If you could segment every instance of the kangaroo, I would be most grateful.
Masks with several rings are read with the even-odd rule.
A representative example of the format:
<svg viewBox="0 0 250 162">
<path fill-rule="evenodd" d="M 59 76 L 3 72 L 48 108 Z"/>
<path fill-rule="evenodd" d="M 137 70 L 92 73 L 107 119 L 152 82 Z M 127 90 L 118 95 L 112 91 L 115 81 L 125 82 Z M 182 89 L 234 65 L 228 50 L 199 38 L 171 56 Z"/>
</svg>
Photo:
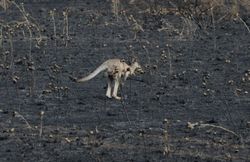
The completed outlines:
<svg viewBox="0 0 250 162">
<path fill-rule="evenodd" d="M 109 59 L 103 63 L 95 70 L 87 76 L 83 78 L 75 80 L 78 82 L 84 82 L 92 79 L 100 73 L 100 72 L 105 71 L 105 73 L 108 79 L 108 85 L 106 93 L 106 96 L 109 98 L 115 97 L 114 98 L 120 101 L 121 97 L 117 96 L 117 94 L 119 87 L 120 84 L 123 84 L 129 76 L 134 75 L 138 73 L 144 73 L 139 63 L 134 59 L 133 58 L 132 63 L 133 64 L 129 65 L 122 59 Z M 114 86 L 112 94 L 111 92 L 112 87 L 112 83 L 114 80 Z"/>
</svg>

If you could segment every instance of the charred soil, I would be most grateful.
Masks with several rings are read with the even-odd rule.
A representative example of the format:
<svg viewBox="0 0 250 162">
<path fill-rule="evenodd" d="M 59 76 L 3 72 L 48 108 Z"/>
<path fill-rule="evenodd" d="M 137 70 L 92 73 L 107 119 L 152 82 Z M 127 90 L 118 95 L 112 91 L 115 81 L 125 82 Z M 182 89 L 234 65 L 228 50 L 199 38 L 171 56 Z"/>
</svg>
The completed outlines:
<svg viewBox="0 0 250 162">
<path fill-rule="evenodd" d="M 25 22 L 25 16 L 14 4 L 0 12 L 1 22 L 1 32 L 0 103 L 0 161 L 110 161 L 210 161 L 217 162 L 228 161 L 245 162 L 250 160 L 250 34 L 247 28 L 250 24 L 249 13 L 245 11 L 239 14 L 242 17 L 217 19 L 216 14 L 213 19 L 196 20 L 180 14 L 169 3 L 149 4 L 145 3 L 137 4 L 133 1 L 120 3 L 113 1 L 91 0 L 58 1 L 38 0 L 31 2 L 24 0 L 22 5 L 25 10 L 27 21 L 37 25 L 39 29 L 35 27 L 25 27 L 21 25 L 12 32 L 8 30 L 13 23 L 20 22 Z M 146 73 L 142 75 L 134 76 L 127 80 L 121 91 L 122 101 L 105 98 L 106 79 L 103 75 L 99 75 L 91 81 L 79 84 L 72 81 L 69 77 L 79 77 L 87 75 L 104 61 L 111 58 L 122 58 L 128 60 L 136 56 Z M 42 40 L 32 39 L 38 36 L 38 29 Z"/>
</svg>

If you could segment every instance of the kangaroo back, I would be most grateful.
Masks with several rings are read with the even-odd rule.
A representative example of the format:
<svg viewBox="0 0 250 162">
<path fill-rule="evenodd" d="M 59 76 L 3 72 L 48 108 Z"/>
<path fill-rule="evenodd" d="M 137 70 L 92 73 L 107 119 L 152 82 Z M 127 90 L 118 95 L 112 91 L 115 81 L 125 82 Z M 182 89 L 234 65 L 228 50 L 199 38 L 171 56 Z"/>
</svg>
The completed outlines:
<svg viewBox="0 0 250 162">
<path fill-rule="evenodd" d="M 107 68 L 106 64 L 103 64 L 101 65 L 95 70 L 90 74 L 87 76 L 83 78 L 77 80 L 77 82 L 84 82 L 89 80 L 93 78 L 101 72 L 107 69 Z"/>
</svg>

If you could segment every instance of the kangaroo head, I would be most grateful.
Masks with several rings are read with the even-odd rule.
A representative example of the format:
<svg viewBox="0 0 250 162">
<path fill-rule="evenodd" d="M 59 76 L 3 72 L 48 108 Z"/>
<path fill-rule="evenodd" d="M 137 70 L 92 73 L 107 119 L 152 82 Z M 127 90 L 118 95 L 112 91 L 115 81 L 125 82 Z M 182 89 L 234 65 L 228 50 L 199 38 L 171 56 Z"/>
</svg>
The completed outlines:
<svg viewBox="0 0 250 162">
<path fill-rule="evenodd" d="M 132 75 L 137 74 L 143 74 L 144 72 L 140 64 L 135 60 L 134 60 L 131 65 L 130 67 L 131 73 Z"/>
</svg>

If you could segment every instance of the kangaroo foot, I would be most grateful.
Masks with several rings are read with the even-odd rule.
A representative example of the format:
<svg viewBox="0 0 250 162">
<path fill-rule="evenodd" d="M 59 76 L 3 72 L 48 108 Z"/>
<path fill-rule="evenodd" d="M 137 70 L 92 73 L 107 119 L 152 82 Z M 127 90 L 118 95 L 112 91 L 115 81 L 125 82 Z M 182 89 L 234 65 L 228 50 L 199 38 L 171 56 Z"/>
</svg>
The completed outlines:
<svg viewBox="0 0 250 162">
<path fill-rule="evenodd" d="M 107 94 L 105 95 L 109 98 L 111 98 L 113 97 L 109 94 Z"/>
<path fill-rule="evenodd" d="M 121 97 L 114 95 L 113 94 L 113 98 L 118 99 L 116 100 L 121 100 Z"/>
</svg>

